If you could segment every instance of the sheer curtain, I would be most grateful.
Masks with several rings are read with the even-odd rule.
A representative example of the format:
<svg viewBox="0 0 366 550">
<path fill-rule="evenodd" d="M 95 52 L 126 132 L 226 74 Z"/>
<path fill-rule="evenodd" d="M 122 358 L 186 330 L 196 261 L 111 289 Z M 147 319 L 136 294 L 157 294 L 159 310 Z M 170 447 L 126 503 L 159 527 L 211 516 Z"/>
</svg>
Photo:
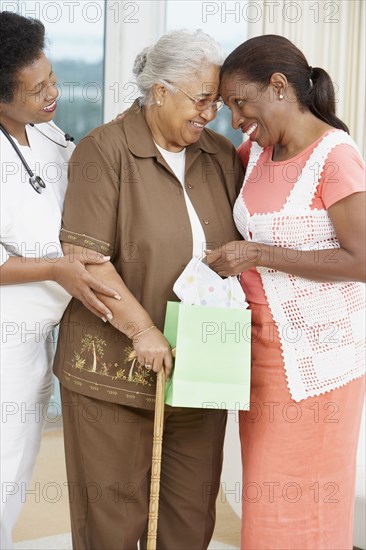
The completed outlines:
<svg viewBox="0 0 366 550">
<path fill-rule="evenodd" d="M 252 37 L 265 34 L 276 34 L 283 35 L 294 43 L 304 52 L 310 65 L 324 68 L 331 76 L 336 90 L 337 110 L 337 115 L 349 126 L 352 137 L 357 143 L 361 151 L 365 154 L 365 132 L 364 128 L 365 112 L 365 2 L 357 0 L 339 0 L 335 1 L 321 0 L 314 1 L 306 0 L 291 1 L 287 0 L 277 0 L 273 2 L 256 3 L 261 8 L 251 15 L 251 20 L 248 25 L 248 36 Z"/>
</svg>

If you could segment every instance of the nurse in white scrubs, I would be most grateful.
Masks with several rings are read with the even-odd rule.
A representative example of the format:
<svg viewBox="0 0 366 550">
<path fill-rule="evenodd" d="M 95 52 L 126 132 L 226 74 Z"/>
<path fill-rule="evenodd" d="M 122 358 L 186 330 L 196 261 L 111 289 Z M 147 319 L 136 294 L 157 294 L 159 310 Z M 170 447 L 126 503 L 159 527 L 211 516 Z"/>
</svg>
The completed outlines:
<svg viewBox="0 0 366 550">
<path fill-rule="evenodd" d="M 97 315 L 105 319 L 110 318 L 110 311 L 95 297 L 94 290 L 119 298 L 114 291 L 89 275 L 84 264 L 107 262 L 102 255 L 68 258 L 62 257 L 59 236 L 64 197 L 67 183 L 67 167 L 74 145 L 65 138 L 65 134 L 51 122 L 57 106 L 56 78 L 50 63 L 43 53 L 45 33 L 42 23 L 8 12 L 0 12 L 0 148 L 1 162 L 0 185 L 0 284 L 1 334 L 1 533 L 0 546 L 2 550 L 12 549 L 12 531 L 25 501 L 41 438 L 42 429 L 51 393 L 52 375 L 51 369 L 54 349 L 52 331 L 59 322 L 72 295 L 79 299 Z M 34 176 L 31 184 L 26 164 Z M 43 179 L 35 181 L 36 176 Z"/>
</svg>

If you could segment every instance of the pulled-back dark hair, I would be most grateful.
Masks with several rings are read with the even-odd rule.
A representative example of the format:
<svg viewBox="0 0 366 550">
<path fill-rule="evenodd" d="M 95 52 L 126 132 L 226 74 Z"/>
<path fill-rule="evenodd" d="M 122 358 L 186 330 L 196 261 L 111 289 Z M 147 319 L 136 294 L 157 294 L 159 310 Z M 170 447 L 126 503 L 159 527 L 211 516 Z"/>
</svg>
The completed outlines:
<svg viewBox="0 0 366 550">
<path fill-rule="evenodd" d="M 309 109 L 315 116 L 333 127 L 349 132 L 348 127 L 335 115 L 335 93 L 331 79 L 327 72 L 321 68 L 314 68 L 310 67 L 303 53 L 290 41 L 280 35 L 264 35 L 247 40 L 233 51 L 226 59 L 221 69 L 221 78 L 225 75 L 237 75 L 244 80 L 265 86 L 269 85 L 271 75 L 277 72 L 284 74 L 295 92 L 298 101 L 301 107 Z"/>
<path fill-rule="evenodd" d="M 0 14 L 0 102 L 7 103 L 12 102 L 17 85 L 17 72 L 31 64 L 39 58 L 43 51 L 45 46 L 45 29 L 43 24 L 38 20 L 24 17 L 11 12 L 3 11 Z"/>
</svg>

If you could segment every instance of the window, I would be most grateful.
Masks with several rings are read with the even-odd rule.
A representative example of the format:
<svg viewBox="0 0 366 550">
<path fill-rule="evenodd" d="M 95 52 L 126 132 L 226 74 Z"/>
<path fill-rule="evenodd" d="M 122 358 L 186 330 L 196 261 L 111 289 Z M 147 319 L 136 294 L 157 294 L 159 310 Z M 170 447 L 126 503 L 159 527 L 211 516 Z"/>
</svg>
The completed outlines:
<svg viewBox="0 0 366 550">
<path fill-rule="evenodd" d="M 57 77 L 60 94 L 58 107 L 54 121 L 58 125 L 73 136 L 76 142 L 93 128 L 102 123 L 103 119 L 103 90 L 104 54 L 105 0 L 88 1 L 72 0 L 2 0 L 1 9 L 16 12 L 25 17 L 31 17 L 41 20 L 45 26 L 47 41 L 46 53 L 52 64 Z"/>
</svg>

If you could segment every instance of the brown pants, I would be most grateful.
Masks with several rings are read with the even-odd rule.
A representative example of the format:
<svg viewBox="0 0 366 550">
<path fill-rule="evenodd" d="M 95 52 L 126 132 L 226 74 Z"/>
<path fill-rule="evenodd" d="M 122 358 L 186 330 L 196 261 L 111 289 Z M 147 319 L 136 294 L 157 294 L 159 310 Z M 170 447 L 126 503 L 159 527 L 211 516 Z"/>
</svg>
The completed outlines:
<svg viewBox="0 0 366 550">
<path fill-rule="evenodd" d="M 66 459 L 71 515 L 73 550 L 136 550 L 139 540 L 141 550 L 146 549 L 146 539 L 154 412 L 96 400 L 70 391 L 61 387 L 62 398 Z M 215 503 L 218 491 L 222 462 L 222 453 L 227 411 L 195 409 L 179 409 L 167 407 L 165 415 L 157 544 L 158 550 L 205 550 L 211 540 L 215 521 Z"/>
</svg>

